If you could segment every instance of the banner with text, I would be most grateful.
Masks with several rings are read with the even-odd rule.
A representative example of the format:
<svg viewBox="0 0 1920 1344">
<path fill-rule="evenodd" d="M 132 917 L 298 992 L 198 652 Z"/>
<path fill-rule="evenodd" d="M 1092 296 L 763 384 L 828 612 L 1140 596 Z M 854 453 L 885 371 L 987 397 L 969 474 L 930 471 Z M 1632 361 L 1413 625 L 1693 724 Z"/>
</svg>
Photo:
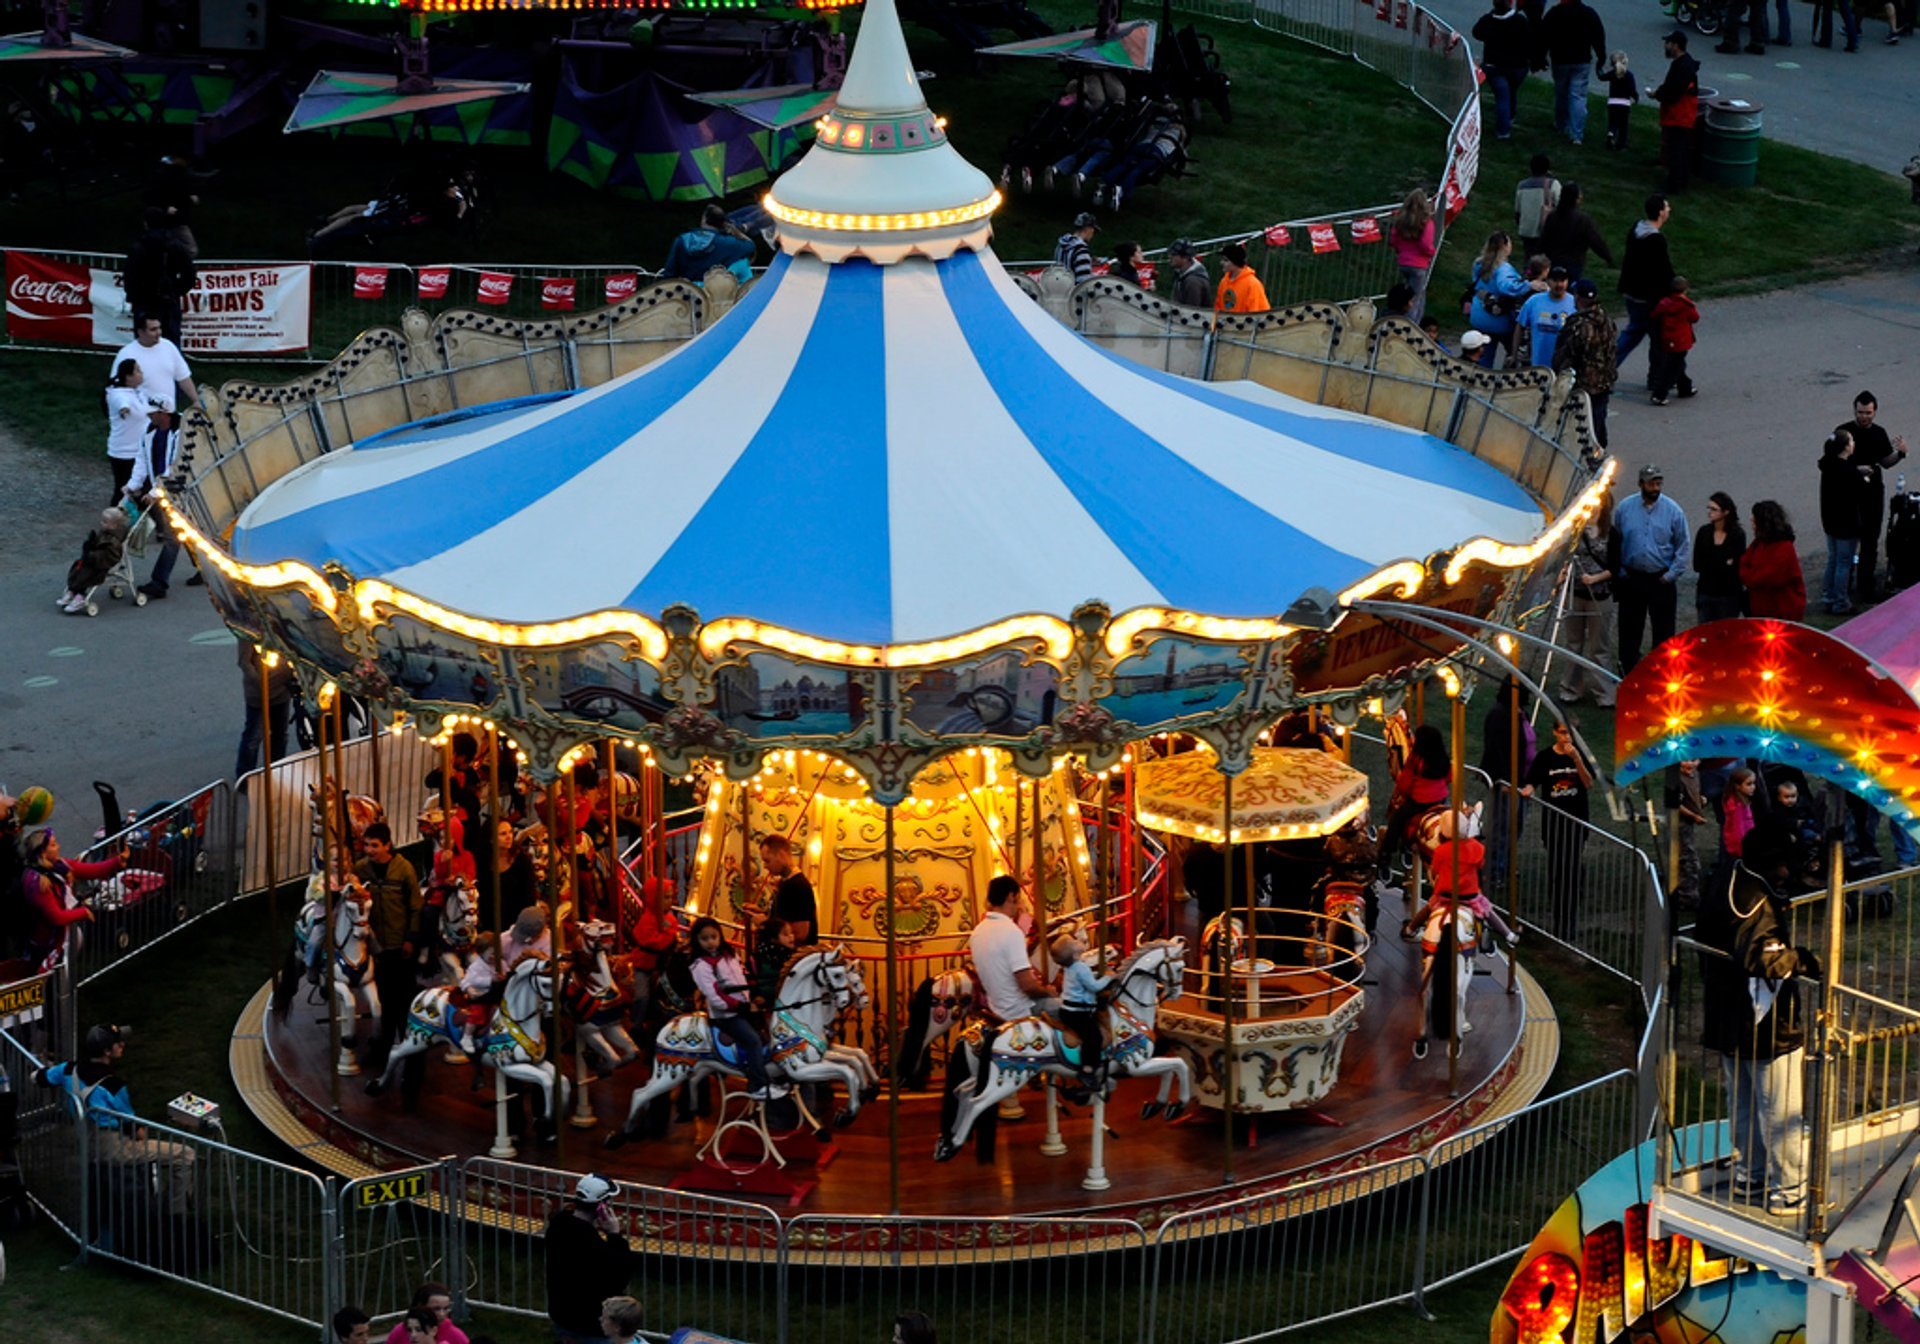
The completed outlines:
<svg viewBox="0 0 1920 1344">
<path fill-rule="evenodd" d="M 312 266 L 306 263 L 260 263 L 206 267 L 183 304 L 182 347 L 187 354 L 290 353 L 308 349 L 311 343 Z M 132 316 L 119 273 L 20 251 L 6 253 L 6 331 L 16 342 L 117 347 L 132 339 Z"/>
</svg>

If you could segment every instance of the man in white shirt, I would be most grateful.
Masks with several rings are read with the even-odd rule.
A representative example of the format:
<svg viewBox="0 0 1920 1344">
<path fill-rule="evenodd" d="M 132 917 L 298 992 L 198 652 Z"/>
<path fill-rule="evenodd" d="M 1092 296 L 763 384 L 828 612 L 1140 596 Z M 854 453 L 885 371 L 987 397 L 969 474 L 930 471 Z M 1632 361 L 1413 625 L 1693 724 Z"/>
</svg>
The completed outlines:
<svg viewBox="0 0 1920 1344">
<path fill-rule="evenodd" d="M 129 498 L 135 495 L 135 481 L 144 492 L 171 470 L 178 408 L 195 404 L 198 395 L 188 366 L 178 347 L 162 335 L 161 319 L 141 312 L 135 316 L 135 339 L 119 349 L 112 359 L 115 371 L 123 360 L 133 359 L 143 372 L 140 390 L 153 408 L 169 413 L 163 421 L 159 416 L 144 443 L 127 488 Z M 148 582 L 140 586 L 140 591 L 153 600 L 167 597 L 171 574 L 180 553 L 180 543 L 162 528 L 162 547 Z"/>
<path fill-rule="evenodd" d="M 991 879 L 986 892 L 987 912 L 971 933 L 967 950 L 982 991 L 986 1029 L 976 1067 L 975 1088 L 984 1088 L 991 1074 L 991 1041 L 999 1025 L 1055 1007 L 1051 989 L 1035 971 L 1027 950 L 1026 934 L 1018 922 L 1025 898 L 1017 879 L 1004 874 Z M 990 1110 L 975 1122 L 976 1155 L 983 1164 L 993 1161 L 996 1133 L 996 1113 Z M 943 1108 L 942 1133 L 951 1133 L 960 1095 L 956 1091 L 964 1076 L 950 1068 Z"/>
</svg>

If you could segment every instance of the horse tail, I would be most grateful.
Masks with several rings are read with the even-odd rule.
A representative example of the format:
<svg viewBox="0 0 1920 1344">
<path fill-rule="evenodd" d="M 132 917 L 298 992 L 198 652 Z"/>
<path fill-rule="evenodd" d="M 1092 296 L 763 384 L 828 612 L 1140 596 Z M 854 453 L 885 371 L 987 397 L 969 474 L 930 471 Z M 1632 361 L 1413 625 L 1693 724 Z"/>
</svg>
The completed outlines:
<svg viewBox="0 0 1920 1344">
<path fill-rule="evenodd" d="M 895 1069 L 902 1086 L 911 1090 L 924 1090 L 928 1084 L 931 1068 L 931 1054 L 928 1034 L 931 1026 L 934 980 L 930 977 L 923 980 L 910 996 L 907 1029 L 901 1044 L 900 1065 Z"/>
</svg>

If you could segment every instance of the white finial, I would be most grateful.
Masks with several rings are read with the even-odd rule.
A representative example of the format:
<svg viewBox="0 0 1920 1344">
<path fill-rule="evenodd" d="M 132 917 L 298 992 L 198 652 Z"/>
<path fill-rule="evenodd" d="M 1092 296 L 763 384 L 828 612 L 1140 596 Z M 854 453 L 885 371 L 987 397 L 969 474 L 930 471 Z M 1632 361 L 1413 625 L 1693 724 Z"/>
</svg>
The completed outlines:
<svg viewBox="0 0 1920 1344">
<path fill-rule="evenodd" d="M 818 122 L 815 145 L 768 192 L 764 203 L 777 222 L 780 245 L 790 253 L 811 251 L 832 262 L 858 256 L 884 265 L 910 255 L 946 257 L 963 248 L 982 249 L 990 236 L 990 216 L 1001 196 L 987 177 L 961 157 L 946 138 L 944 120 L 929 111 L 913 69 L 894 0 L 869 0 L 835 110 Z"/>
</svg>

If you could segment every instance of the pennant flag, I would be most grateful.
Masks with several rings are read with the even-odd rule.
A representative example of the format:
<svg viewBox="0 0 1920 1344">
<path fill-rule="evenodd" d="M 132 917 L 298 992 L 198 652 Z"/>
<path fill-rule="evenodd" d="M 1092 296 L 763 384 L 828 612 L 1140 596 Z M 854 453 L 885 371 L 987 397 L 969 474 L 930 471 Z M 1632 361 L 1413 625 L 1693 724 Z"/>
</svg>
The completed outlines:
<svg viewBox="0 0 1920 1344">
<path fill-rule="evenodd" d="M 1378 218 L 1373 217 L 1363 217 L 1351 221 L 1350 228 L 1351 239 L 1355 244 L 1377 243 L 1383 240 Z"/>
<path fill-rule="evenodd" d="M 1467 198 L 1460 192 L 1456 177 L 1451 173 L 1444 184 L 1443 193 L 1445 208 L 1445 222 L 1450 225 L 1467 206 Z"/>
<path fill-rule="evenodd" d="M 610 306 L 634 297 L 637 291 L 638 273 L 618 273 L 608 275 L 605 282 L 605 303 Z"/>
<path fill-rule="evenodd" d="M 572 277 L 542 277 L 541 308 L 547 311 L 570 311 L 575 308 L 576 280 Z"/>
<path fill-rule="evenodd" d="M 1264 232 L 1265 241 L 1271 247 L 1282 247 L 1289 246 L 1291 242 L 1290 232 L 1284 225 L 1276 224 L 1267 228 Z"/>
<path fill-rule="evenodd" d="M 482 271 L 479 275 L 478 288 L 478 301 L 483 304 L 494 306 L 503 306 L 508 303 L 513 279 L 512 274 Z"/>
<path fill-rule="evenodd" d="M 1144 289 L 1151 291 L 1156 287 L 1157 277 L 1157 265 L 1151 262 L 1143 261 L 1137 265 L 1137 271 L 1139 282 Z"/>
<path fill-rule="evenodd" d="M 353 286 L 353 295 L 356 299 L 371 300 L 383 297 L 386 291 L 388 276 L 388 268 L 384 266 L 370 265 L 361 265 L 355 267 Z"/>
<path fill-rule="evenodd" d="M 1409 8 L 1407 0 L 1395 0 L 1395 15 L 1394 19 L 1395 27 L 1401 29 L 1407 29 L 1409 21 Z"/>
<path fill-rule="evenodd" d="M 1316 254 L 1334 252 L 1341 250 L 1332 223 L 1317 223 L 1309 225 L 1309 232 L 1312 249 Z"/>
<path fill-rule="evenodd" d="M 436 300 L 445 298 L 449 289 L 451 268 L 447 266 L 431 266 L 421 268 L 417 274 L 417 289 L 418 297 L 423 300 Z"/>
</svg>

